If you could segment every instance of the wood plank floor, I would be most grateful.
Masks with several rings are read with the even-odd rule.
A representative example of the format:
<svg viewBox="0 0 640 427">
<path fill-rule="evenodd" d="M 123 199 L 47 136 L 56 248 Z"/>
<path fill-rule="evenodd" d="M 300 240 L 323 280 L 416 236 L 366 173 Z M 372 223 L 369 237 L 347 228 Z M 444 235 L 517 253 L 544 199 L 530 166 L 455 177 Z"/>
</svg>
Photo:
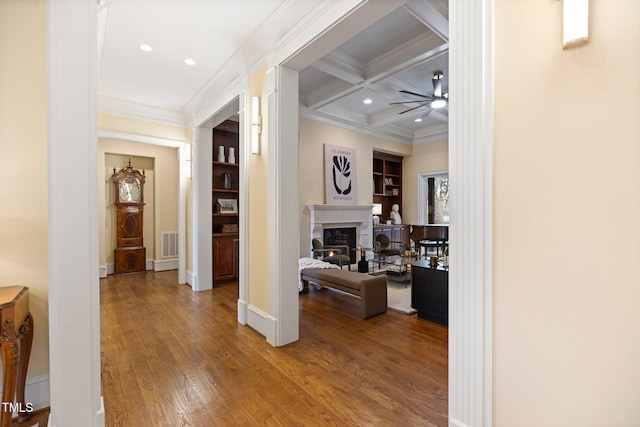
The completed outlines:
<svg viewBox="0 0 640 427">
<path fill-rule="evenodd" d="M 358 318 L 358 300 L 329 290 L 312 291 L 300 296 L 300 341 L 276 349 L 251 328 L 236 323 L 237 286 L 229 285 L 202 292 L 192 292 L 188 285 L 177 285 L 177 271 L 111 277 L 101 280 L 101 344 L 102 384 L 107 426 L 260 426 L 447 426 L 447 329 L 439 325 L 391 311 L 367 320 Z"/>
</svg>

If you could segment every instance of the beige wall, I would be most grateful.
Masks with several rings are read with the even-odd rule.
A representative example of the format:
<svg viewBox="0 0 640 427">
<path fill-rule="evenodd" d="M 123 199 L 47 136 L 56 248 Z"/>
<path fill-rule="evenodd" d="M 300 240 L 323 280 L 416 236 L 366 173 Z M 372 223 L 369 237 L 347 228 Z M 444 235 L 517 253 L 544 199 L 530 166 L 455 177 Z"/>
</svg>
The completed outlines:
<svg viewBox="0 0 640 427">
<path fill-rule="evenodd" d="M 30 360 L 28 377 L 49 373 L 48 306 L 48 238 L 46 105 L 45 0 L 32 1 L 0 1 L 0 92 L 0 286 L 19 285 L 29 286 L 30 309 L 34 319 L 34 342 Z"/>
<path fill-rule="evenodd" d="M 404 156 L 411 155 L 411 145 L 391 141 L 309 119 L 301 118 L 299 122 L 299 133 L 300 137 L 299 150 L 299 184 L 300 192 L 299 197 L 301 218 L 308 217 L 307 204 L 325 204 L 324 155 L 324 143 L 344 147 L 356 149 L 357 189 L 358 205 L 371 205 L 372 198 L 373 151 L 383 151 Z M 308 233 L 301 231 L 300 254 L 309 254 L 309 249 L 306 245 Z"/>
<path fill-rule="evenodd" d="M 111 176 L 115 165 L 118 169 L 126 166 L 126 162 L 131 156 L 132 166 L 138 169 L 146 168 L 144 227 L 144 242 L 147 260 L 161 260 L 161 232 L 178 231 L 178 214 L 179 178 L 178 149 L 116 139 L 100 138 L 98 156 L 99 160 L 98 171 L 100 224 L 104 225 L 99 229 L 99 265 L 113 264 L 113 250 L 115 246 L 115 227 L 114 191 Z M 99 129 L 181 141 L 185 141 L 188 133 L 185 128 L 103 114 L 98 117 Z M 118 165 L 111 163 L 115 160 L 119 161 Z"/>
<path fill-rule="evenodd" d="M 632 426 L 640 421 L 640 338 L 640 25 L 640 4 L 637 0 L 591 1 L 589 44 L 566 52 L 561 48 L 562 2 L 495 0 L 495 97 L 494 324 L 495 426 Z"/>
<path fill-rule="evenodd" d="M 248 169 L 248 193 L 247 220 L 248 224 L 247 237 L 248 252 L 247 285 L 248 303 L 253 306 L 269 313 L 268 277 L 267 252 L 268 254 L 267 239 L 268 226 L 267 221 L 268 183 L 268 161 L 269 151 L 267 109 L 265 105 L 266 97 L 265 88 L 266 66 L 262 66 L 249 77 L 249 93 L 250 97 L 255 95 L 260 96 L 261 102 L 262 129 L 260 155 L 250 155 Z M 249 116 L 251 116 L 251 103 L 248 104 Z"/>
<path fill-rule="evenodd" d="M 407 224 L 418 224 L 419 211 L 418 200 L 418 175 L 422 173 L 448 171 L 448 139 L 443 139 L 420 144 L 414 146 L 411 155 L 403 159 L 403 209 L 401 212 L 403 222 Z"/>
</svg>

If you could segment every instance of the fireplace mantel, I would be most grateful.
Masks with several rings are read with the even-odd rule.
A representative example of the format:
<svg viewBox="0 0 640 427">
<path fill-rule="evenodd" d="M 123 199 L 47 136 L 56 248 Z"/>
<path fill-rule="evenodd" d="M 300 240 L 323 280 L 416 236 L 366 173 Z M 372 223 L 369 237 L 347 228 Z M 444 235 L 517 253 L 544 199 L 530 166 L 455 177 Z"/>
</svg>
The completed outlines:
<svg viewBox="0 0 640 427">
<path fill-rule="evenodd" d="M 309 234 L 303 237 L 302 241 L 303 247 L 301 251 L 302 254 L 311 253 L 311 243 L 312 239 L 316 238 L 321 241 L 323 240 L 323 230 L 326 228 L 349 227 L 348 226 L 356 227 L 356 235 L 358 238 L 358 244 L 364 247 L 370 247 L 372 243 L 372 205 L 362 205 L 350 206 L 321 204 L 323 205 L 315 205 L 309 204 L 304 213 L 304 217 L 307 222 L 307 227 L 305 227 Z"/>
</svg>

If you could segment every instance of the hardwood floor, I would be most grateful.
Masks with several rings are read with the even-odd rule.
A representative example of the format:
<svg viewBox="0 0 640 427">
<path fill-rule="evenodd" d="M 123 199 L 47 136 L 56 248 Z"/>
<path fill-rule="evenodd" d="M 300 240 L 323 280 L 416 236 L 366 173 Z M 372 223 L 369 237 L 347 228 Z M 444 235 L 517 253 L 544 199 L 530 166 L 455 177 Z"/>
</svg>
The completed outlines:
<svg viewBox="0 0 640 427">
<path fill-rule="evenodd" d="M 101 341 L 102 385 L 106 414 L 106 426 L 239 426 L 243 425 L 304 426 L 447 426 L 447 329 L 439 325 L 393 311 L 365 320 L 358 318 L 358 300 L 326 289 L 300 295 L 300 341 L 274 349 L 258 332 L 237 323 L 237 285 L 223 286 L 210 291 L 192 292 L 188 285 L 177 285 L 177 271 L 124 276 L 112 276 L 101 280 Z"/>
</svg>

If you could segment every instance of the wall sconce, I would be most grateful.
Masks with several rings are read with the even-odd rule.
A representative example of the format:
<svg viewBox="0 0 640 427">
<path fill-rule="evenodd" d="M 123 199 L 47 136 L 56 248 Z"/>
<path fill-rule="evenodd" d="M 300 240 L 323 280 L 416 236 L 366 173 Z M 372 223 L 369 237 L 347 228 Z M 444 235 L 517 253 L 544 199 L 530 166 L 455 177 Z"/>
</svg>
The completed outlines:
<svg viewBox="0 0 640 427">
<path fill-rule="evenodd" d="M 379 215 L 382 215 L 382 204 L 378 203 L 374 203 L 373 206 L 372 212 L 373 216 L 373 223 L 374 225 L 378 225 L 380 224 L 380 220 Z"/>
<path fill-rule="evenodd" d="M 563 51 L 584 44 L 588 42 L 588 4 L 589 0 L 563 0 Z"/>
<path fill-rule="evenodd" d="M 260 98 L 257 96 L 252 96 L 251 122 L 251 126 L 252 144 L 251 148 L 252 154 L 259 154 L 260 150 L 261 119 L 260 112 Z"/>
</svg>

